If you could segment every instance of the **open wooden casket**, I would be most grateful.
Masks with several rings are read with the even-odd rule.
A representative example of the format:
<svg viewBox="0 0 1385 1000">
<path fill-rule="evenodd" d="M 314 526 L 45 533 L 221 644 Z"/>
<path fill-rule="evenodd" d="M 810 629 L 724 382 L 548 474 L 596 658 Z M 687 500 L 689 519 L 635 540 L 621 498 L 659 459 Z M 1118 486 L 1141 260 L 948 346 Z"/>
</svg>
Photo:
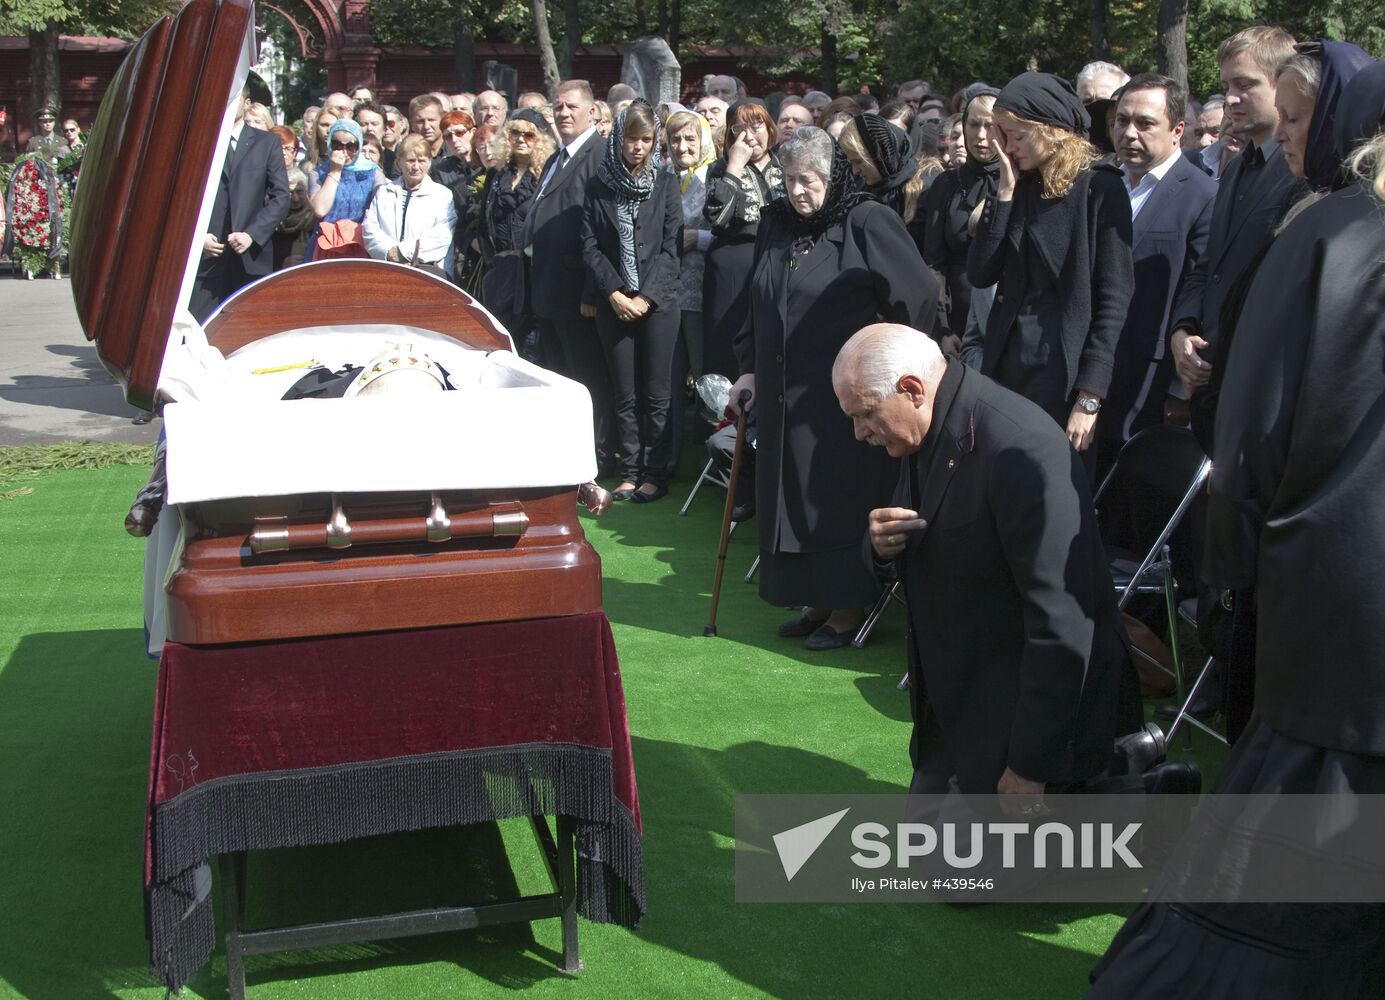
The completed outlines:
<svg viewBox="0 0 1385 1000">
<path fill-rule="evenodd" d="M 150 30 L 128 56 L 103 101 L 88 143 L 73 220 L 72 284 L 83 329 L 134 405 L 164 408 L 169 501 L 150 549 L 169 556 L 166 577 L 157 558 L 151 567 L 166 605 L 167 638 L 183 643 L 216 644 L 578 614 L 600 606 L 600 562 L 576 519 L 577 487 L 595 476 L 589 396 L 582 386 L 517 358 L 508 333 L 475 300 L 445 280 L 401 265 L 363 260 L 322 261 L 285 270 L 241 290 L 202 326 L 187 308 L 237 100 L 254 58 L 254 16 L 249 0 L 194 0 Z M 281 400 L 303 364 L 364 364 L 389 342 L 426 354 L 447 370 L 457 391 L 373 398 Z"/>
</svg>

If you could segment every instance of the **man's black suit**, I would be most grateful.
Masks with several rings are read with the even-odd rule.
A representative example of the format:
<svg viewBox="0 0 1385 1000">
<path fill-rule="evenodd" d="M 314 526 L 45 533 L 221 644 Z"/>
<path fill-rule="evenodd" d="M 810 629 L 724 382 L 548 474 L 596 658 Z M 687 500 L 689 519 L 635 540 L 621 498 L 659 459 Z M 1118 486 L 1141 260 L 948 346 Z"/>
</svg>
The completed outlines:
<svg viewBox="0 0 1385 1000">
<path fill-rule="evenodd" d="M 1132 255 L 1135 281 L 1134 291 L 1117 346 L 1112 380 L 1096 427 L 1103 442 L 1113 451 L 1138 431 L 1163 421 L 1162 409 L 1174 372 L 1166 337 L 1174 305 L 1206 250 L 1217 183 L 1182 156 L 1178 156 L 1153 190 L 1133 222 Z"/>
<path fill-rule="evenodd" d="M 1302 182 L 1291 173 L 1277 143 L 1269 139 L 1258 147 L 1249 146 L 1228 165 L 1220 182 L 1211 218 L 1206 252 L 1186 280 L 1174 311 L 1170 334 L 1179 327 L 1191 328 L 1211 344 L 1202 356 L 1213 365 L 1210 382 L 1193 393 L 1194 430 L 1206 450 L 1211 450 L 1211 422 L 1237 317 L 1256 268 L 1274 238 L 1274 234 L 1297 193 L 1302 190 Z"/>
<path fill-rule="evenodd" d="M 606 141 L 593 131 L 570 160 L 558 167 L 565 150 L 559 149 L 550 159 L 541 182 L 541 190 L 528 214 L 528 244 L 532 250 L 529 285 L 532 311 L 541 323 L 541 346 L 547 366 L 586 385 L 592 398 L 595 442 L 599 458 L 608 458 L 613 448 L 613 401 L 609 375 L 594 319 L 579 315 L 585 292 L 589 300 L 594 295 L 583 255 L 582 230 L 587 185 L 604 156 Z"/>
<path fill-rule="evenodd" d="M 1027 779 L 1065 787 L 1099 775 L 1111 762 L 1115 735 L 1138 727 L 1138 695 L 1083 466 L 1060 427 L 1037 406 L 952 359 L 939 386 L 930 429 L 919 451 L 905 461 L 894 503 L 917 512 L 929 524 L 911 537 L 897 567 L 905 587 L 910 619 L 910 669 L 915 727 L 911 746 L 915 793 L 944 793 L 954 775 L 962 793 L 992 794 L 1006 767 Z"/>
<path fill-rule="evenodd" d="M 219 256 L 203 256 L 199 265 L 189 306 L 194 316 L 202 322 L 227 298 L 248 283 L 273 271 L 273 231 L 288 213 L 290 200 L 286 171 L 278 138 L 269 132 L 243 125 L 234 152 L 226 151 L 207 231 L 224 244 L 229 233 L 244 232 L 252 238 L 252 245 L 241 255 L 227 245 Z M 205 234 L 195 236 L 199 244 Z"/>
</svg>

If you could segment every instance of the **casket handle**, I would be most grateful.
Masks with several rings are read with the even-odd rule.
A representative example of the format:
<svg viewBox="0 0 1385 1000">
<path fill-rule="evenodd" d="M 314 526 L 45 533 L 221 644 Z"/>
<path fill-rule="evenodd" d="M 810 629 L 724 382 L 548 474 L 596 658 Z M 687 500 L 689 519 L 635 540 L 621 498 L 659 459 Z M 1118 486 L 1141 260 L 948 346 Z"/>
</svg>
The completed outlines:
<svg viewBox="0 0 1385 1000">
<path fill-rule="evenodd" d="M 249 537 L 249 548 L 256 555 L 280 552 L 325 548 L 339 550 L 361 545 L 427 542 L 437 544 L 460 538 L 517 537 L 526 534 L 530 520 L 519 502 L 505 502 L 449 516 L 438 495 L 433 494 L 429 512 L 424 518 L 394 518 L 351 521 L 342 502 L 334 495 L 331 517 L 327 524 L 289 524 L 281 517 L 256 519 Z"/>
</svg>

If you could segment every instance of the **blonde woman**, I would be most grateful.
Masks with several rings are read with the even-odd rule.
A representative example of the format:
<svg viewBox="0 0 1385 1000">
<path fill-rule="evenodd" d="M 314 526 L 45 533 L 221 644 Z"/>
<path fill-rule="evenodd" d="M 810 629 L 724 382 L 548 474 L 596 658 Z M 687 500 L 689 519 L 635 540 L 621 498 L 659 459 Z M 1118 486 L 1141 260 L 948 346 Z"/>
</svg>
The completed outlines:
<svg viewBox="0 0 1385 1000">
<path fill-rule="evenodd" d="M 1069 83 L 1054 75 L 1029 72 L 1012 79 L 995 99 L 991 141 L 998 151 L 999 173 L 996 194 L 987 198 L 968 256 L 967 277 L 974 288 L 997 284 L 997 295 L 986 324 L 980 370 L 1038 405 L 1064 427 L 1073 446 L 1092 460 L 1095 425 L 1111 380 L 1115 351 L 1133 289 L 1131 203 L 1118 169 L 1096 163 L 1098 152 L 1085 137 L 1092 123 Z"/>
<path fill-rule="evenodd" d="M 484 266 L 481 290 L 481 300 L 506 327 L 523 350 L 533 322 L 527 299 L 523 251 L 525 226 L 546 165 L 555 148 L 547 122 L 538 111 L 525 108 L 514 113 L 487 147 L 497 164 L 488 177 L 482 197 L 478 230 Z"/>
<path fill-rule="evenodd" d="M 921 195 L 942 166 L 937 159 L 930 157 L 921 162 L 904 130 L 872 112 L 865 112 L 845 124 L 837 140 L 853 171 L 862 181 L 869 193 L 892 209 L 901 217 L 921 252 L 924 244 L 924 213 L 920 207 Z"/>
</svg>

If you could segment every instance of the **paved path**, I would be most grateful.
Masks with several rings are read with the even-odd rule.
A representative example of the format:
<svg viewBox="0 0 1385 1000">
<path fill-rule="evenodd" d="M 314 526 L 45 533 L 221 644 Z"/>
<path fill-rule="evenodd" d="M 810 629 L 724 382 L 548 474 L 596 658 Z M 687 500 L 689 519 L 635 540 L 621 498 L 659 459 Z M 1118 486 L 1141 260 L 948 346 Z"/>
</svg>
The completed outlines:
<svg viewBox="0 0 1385 1000">
<path fill-rule="evenodd" d="M 0 276 L 0 446 L 80 440 L 138 443 L 153 443 L 158 433 L 160 420 L 139 427 L 130 421 L 139 412 L 124 400 L 122 387 L 106 372 L 78 322 L 69 281 L 40 278 L 29 281 Z"/>
</svg>

